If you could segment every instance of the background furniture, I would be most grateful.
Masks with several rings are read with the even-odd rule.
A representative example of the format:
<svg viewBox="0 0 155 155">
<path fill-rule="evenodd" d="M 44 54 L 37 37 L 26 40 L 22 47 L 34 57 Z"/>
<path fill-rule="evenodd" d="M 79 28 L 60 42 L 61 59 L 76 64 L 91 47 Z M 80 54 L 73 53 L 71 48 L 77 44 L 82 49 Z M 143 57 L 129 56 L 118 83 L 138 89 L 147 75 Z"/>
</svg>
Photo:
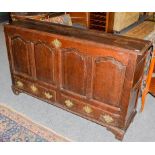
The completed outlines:
<svg viewBox="0 0 155 155">
<path fill-rule="evenodd" d="M 151 94 L 155 97 L 155 77 L 153 77 L 151 78 L 151 83 L 150 83 L 149 92 Z M 155 63 L 154 63 L 154 68 L 155 68 Z M 155 58 L 154 58 L 155 59 Z M 155 60 L 154 61 L 155 61 Z"/>
<path fill-rule="evenodd" d="M 89 27 L 87 28 L 97 30 L 110 33 L 114 32 L 113 31 L 113 25 L 114 17 L 114 13 L 110 12 L 67 12 L 71 17 L 73 24 L 82 24 L 84 26 Z"/>
<path fill-rule="evenodd" d="M 79 25 L 85 27 L 89 27 L 89 13 L 87 12 L 66 12 L 66 14 L 69 14 L 71 18 L 73 25 L 76 26 L 76 25 L 79 26 Z"/>
<path fill-rule="evenodd" d="M 151 81 L 149 88 L 149 93 L 153 95 L 155 98 L 155 62 L 154 62 L 153 71 Z M 150 38 L 151 42 L 152 41 L 154 48 L 155 51 L 155 25 L 154 27 L 154 33 L 153 31 L 152 36 L 150 35 L 151 40 Z M 152 61 L 154 61 L 155 61 L 155 53 L 154 51 L 154 56 Z M 154 22 L 155 24 L 155 19 Z M 153 65 L 153 62 L 152 63 Z"/>
<path fill-rule="evenodd" d="M 147 21 L 143 21 L 143 22 L 137 25 L 125 33 L 121 34 L 124 36 L 125 36 L 141 39 L 146 39 L 144 38 L 148 39 L 147 38 L 155 29 L 155 22 Z M 149 36 L 148 40 L 152 38 L 152 37 L 150 38 Z"/>
<path fill-rule="evenodd" d="M 10 14 L 10 19 L 11 17 L 10 21 L 26 19 L 40 20 L 41 21 L 49 18 L 52 17 L 60 16 L 61 15 L 65 13 L 57 12 L 13 12 L 11 13 Z"/>
<path fill-rule="evenodd" d="M 112 12 L 90 12 L 90 17 L 89 28 L 91 29 L 100 30 L 108 33 L 112 33 L 113 31 L 114 17 L 114 13 Z"/>
<path fill-rule="evenodd" d="M 40 13 L 36 12 L 14 12 L 10 14 L 11 18 L 11 20 L 14 20 L 12 21 L 17 20 L 21 20 L 26 18 L 30 19 L 41 20 L 48 17 L 49 13 L 41 12 Z"/>
<path fill-rule="evenodd" d="M 148 93 L 149 92 L 153 95 L 155 96 L 155 78 L 152 78 L 153 72 L 154 67 L 155 69 L 155 49 L 154 52 L 150 65 L 148 75 L 146 80 L 146 84 L 145 88 L 142 93 L 142 100 L 141 111 L 145 110 L 144 109 L 145 104 L 146 96 Z"/>
<path fill-rule="evenodd" d="M 79 29 L 68 26 L 58 25 L 50 23 L 44 23 L 39 21 L 26 19 L 28 20 L 23 20 L 14 21 L 4 27 L 12 80 L 12 88 L 15 94 L 22 92 L 26 93 L 78 115 L 102 125 L 115 134 L 116 138 L 122 140 L 125 133 L 128 127 L 132 121 L 136 113 L 136 106 L 144 70 L 146 57 L 151 46 L 151 42 L 147 41 L 134 39 L 110 34 L 100 33 L 95 31 Z"/>
<path fill-rule="evenodd" d="M 11 13 L 11 17 L 13 20 L 16 19 L 23 19 L 27 18 L 31 19 L 48 21 L 49 20 L 50 22 L 49 18 L 62 16 L 64 14 L 69 14 L 74 27 L 83 28 L 85 29 L 86 28 L 103 31 L 104 32 L 112 33 L 113 31 L 113 25 L 114 17 L 114 13 L 110 12 L 65 12 L 67 13 L 60 12 L 56 13 L 52 12 L 40 13 L 39 12 L 33 13 L 26 13 L 28 12 L 22 13 L 24 12 L 20 13 L 19 12 L 17 13 Z"/>
<path fill-rule="evenodd" d="M 115 32 L 119 32 L 129 26 L 138 21 L 139 17 L 139 12 L 115 12 L 114 17 L 114 24 L 113 29 Z"/>
<path fill-rule="evenodd" d="M 148 18 L 146 20 L 150 21 L 154 21 L 155 23 L 155 12 L 147 12 Z"/>
<path fill-rule="evenodd" d="M 153 95 L 155 98 L 155 63 L 154 63 L 153 70 L 151 81 L 149 88 L 149 93 Z M 155 50 L 155 27 L 154 28 L 154 32 L 153 36 L 151 40 L 153 44 L 154 48 L 154 49 Z M 155 61 L 155 55 L 155 51 L 154 50 L 154 53 L 153 62 L 154 60 Z M 155 24 L 155 19 L 154 22 Z"/>
<path fill-rule="evenodd" d="M 50 12 L 52 13 L 46 12 L 47 13 L 42 12 L 44 13 L 13 13 L 12 17 L 13 19 L 15 15 L 16 17 L 17 18 L 20 14 L 20 18 L 25 18 L 37 19 L 41 20 L 45 19 L 49 17 L 49 15 L 54 16 L 54 15 L 57 16 L 64 14 L 69 14 L 71 18 L 73 25 L 73 26 L 81 28 L 86 28 L 103 31 L 104 32 L 113 33 L 113 31 L 118 32 L 119 32 L 129 26 L 138 21 L 140 13 L 138 12 L 98 12 L 60 12 L 62 13 L 56 12 L 58 13 Z M 22 15 L 24 16 L 21 16 Z"/>
</svg>

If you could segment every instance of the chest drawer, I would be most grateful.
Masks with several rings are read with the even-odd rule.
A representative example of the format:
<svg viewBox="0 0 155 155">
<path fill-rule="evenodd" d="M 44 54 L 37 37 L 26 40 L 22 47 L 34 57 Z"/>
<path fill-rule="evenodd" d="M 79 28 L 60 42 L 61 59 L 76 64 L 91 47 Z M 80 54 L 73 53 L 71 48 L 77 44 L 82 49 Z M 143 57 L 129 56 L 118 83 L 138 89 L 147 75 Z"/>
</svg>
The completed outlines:
<svg viewBox="0 0 155 155">
<path fill-rule="evenodd" d="M 32 94 L 32 95 L 43 99 L 48 101 L 55 102 L 56 100 L 56 92 L 53 90 L 48 89 L 43 87 L 39 85 L 34 82 L 26 80 L 16 77 L 15 76 L 15 81 L 14 79 L 15 84 L 14 86 L 18 89 L 25 91 L 30 94 Z"/>
<path fill-rule="evenodd" d="M 99 123 L 99 124 L 106 125 L 104 124 L 108 125 L 111 125 L 118 126 L 118 121 L 119 115 L 114 115 L 110 113 L 106 112 L 101 109 L 89 104 L 85 103 L 73 98 L 68 96 L 64 94 L 61 94 L 60 97 L 60 101 L 59 103 L 69 110 L 70 111 L 71 111 L 82 116 L 83 117 L 84 117 Z"/>
</svg>

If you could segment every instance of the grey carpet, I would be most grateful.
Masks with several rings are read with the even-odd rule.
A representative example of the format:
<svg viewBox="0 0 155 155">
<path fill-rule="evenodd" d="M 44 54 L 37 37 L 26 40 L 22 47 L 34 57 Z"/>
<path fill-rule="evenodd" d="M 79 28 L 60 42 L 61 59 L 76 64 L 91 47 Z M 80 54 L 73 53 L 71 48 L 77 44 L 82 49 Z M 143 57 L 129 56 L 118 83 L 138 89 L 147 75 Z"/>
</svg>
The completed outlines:
<svg viewBox="0 0 155 155">
<path fill-rule="evenodd" d="M 29 117 L 33 120 L 56 131 L 58 133 L 75 141 L 98 141 L 102 142 L 109 141 L 117 141 L 112 133 L 108 131 L 103 127 L 87 120 L 67 112 L 56 107 L 34 98 L 25 94 L 21 94 L 17 96 L 12 93 L 11 87 L 11 83 L 9 67 L 7 56 L 6 47 L 3 30 L 3 27 L 1 23 L 0 28 L 0 103 L 3 103 L 21 113 Z M 138 112 L 133 122 L 127 131 L 123 141 L 155 141 L 155 99 L 150 95 L 148 95 L 144 112 L 142 113 Z M 139 111 L 140 103 L 140 99 L 137 110 Z"/>
</svg>

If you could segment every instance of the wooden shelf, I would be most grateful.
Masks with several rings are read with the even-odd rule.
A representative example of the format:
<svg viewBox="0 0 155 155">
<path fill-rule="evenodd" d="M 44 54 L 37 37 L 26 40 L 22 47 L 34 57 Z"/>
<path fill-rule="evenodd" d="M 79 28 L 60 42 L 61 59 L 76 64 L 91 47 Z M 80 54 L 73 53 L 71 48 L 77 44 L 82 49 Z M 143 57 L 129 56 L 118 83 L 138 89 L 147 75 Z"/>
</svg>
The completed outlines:
<svg viewBox="0 0 155 155">
<path fill-rule="evenodd" d="M 114 13 L 106 12 L 92 12 L 91 11 L 90 16 L 89 28 L 92 29 L 103 31 L 107 32 L 111 33 L 109 32 L 113 32 L 113 27 Z"/>
</svg>

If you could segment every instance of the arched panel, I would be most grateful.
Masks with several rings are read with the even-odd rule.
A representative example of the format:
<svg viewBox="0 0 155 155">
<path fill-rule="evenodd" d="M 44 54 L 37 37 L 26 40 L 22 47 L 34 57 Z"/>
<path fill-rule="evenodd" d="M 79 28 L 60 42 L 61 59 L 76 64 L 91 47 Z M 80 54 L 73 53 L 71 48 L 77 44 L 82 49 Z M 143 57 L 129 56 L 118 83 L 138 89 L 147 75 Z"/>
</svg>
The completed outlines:
<svg viewBox="0 0 155 155">
<path fill-rule="evenodd" d="M 73 49 L 66 49 L 62 51 L 62 78 L 63 88 L 65 89 L 81 95 L 85 95 L 86 93 L 86 84 L 85 86 L 86 78 L 86 66 L 85 57 L 78 52 L 77 50 Z"/>
<path fill-rule="evenodd" d="M 122 92 L 125 75 L 125 72 L 126 68 L 122 63 L 118 61 L 113 58 L 109 57 L 105 57 L 101 58 L 97 58 L 94 63 L 94 69 L 93 88 L 93 99 L 103 102 L 110 105 L 119 106 L 119 102 Z"/>
<path fill-rule="evenodd" d="M 20 37 L 18 36 L 14 37 L 11 38 L 12 50 L 12 55 L 14 66 L 15 72 L 21 73 L 25 74 L 30 75 L 29 57 L 28 42 L 27 42 Z"/>
<path fill-rule="evenodd" d="M 39 42 L 34 45 L 34 54 L 35 60 L 36 72 L 36 76 L 38 80 L 43 81 L 47 83 L 51 83 L 54 84 L 55 82 L 54 67 L 55 69 L 54 60 L 55 62 L 54 57 L 54 50 L 48 46 L 43 43 Z"/>
</svg>

